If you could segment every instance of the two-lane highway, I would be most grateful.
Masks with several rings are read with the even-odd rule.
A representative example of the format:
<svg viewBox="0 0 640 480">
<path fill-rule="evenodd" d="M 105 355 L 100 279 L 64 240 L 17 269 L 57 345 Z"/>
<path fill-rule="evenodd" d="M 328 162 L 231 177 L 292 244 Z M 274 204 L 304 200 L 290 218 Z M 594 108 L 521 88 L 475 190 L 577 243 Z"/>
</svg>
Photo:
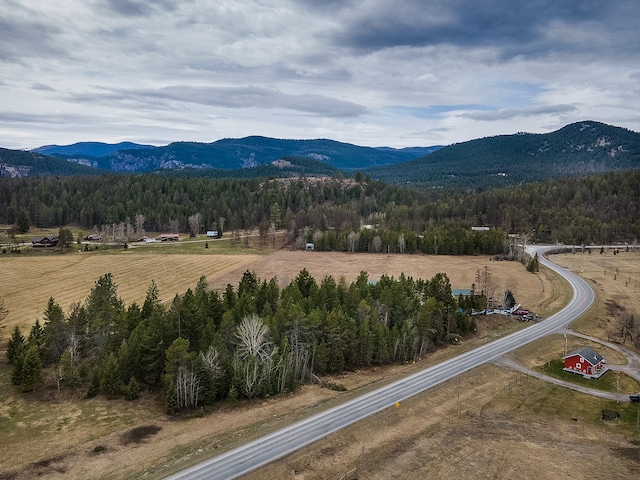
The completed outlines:
<svg viewBox="0 0 640 480">
<path fill-rule="evenodd" d="M 594 301 L 594 292 L 586 282 L 569 271 L 552 263 L 542 256 L 553 247 L 529 247 L 528 252 L 533 256 L 537 251 L 541 263 L 558 273 L 569 282 L 573 290 L 572 299 L 564 309 L 545 320 L 532 326 L 460 355 L 386 386 L 306 419 L 182 471 L 170 478 L 175 480 L 216 479 L 233 479 L 256 469 L 366 417 L 392 406 L 396 403 L 453 378 L 481 364 L 492 361 L 508 352 L 560 329 L 586 311 Z"/>
</svg>

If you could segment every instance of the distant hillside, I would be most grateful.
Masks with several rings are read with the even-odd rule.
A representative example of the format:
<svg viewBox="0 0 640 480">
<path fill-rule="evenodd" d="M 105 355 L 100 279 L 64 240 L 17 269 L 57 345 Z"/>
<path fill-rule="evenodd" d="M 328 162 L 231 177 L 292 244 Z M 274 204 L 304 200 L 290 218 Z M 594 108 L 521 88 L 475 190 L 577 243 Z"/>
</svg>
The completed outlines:
<svg viewBox="0 0 640 480">
<path fill-rule="evenodd" d="M 0 148 L 0 177 L 19 177 L 43 175 L 88 175 L 100 173 L 98 170 L 59 159 L 36 153 L 25 151 Z"/>
<path fill-rule="evenodd" d="M 585 121 L 568 125 L 560 130 L 546 134 L 535 134 L 523 133 L 478 139 L 445 147 L 425 157 L 389 167 L 373 168 L 366 171 L 371 177 L 397 184 L 427 187 L 455 187 L 481 189 L 493 188 L 555 178 L 602 173 L 621 170 L 640 169 L 640 133 L 592 121 Z"/>
<path fill-rule="evenodd" d="M 83 163 L 112 171 L 141 172 L 170 169 L 243 169 L 266 165 L 285 157 L 307 158 L 322 162 L 341 170 L 356 170 L 381 165 L 392 165 L 425 155 L 439 147 L 418 147 L 402 149 L 363 147 L 326 139 L 308 140 L 286 140 L 255 136 L 238 139 L 223 139 L 212 143 L 176 142 L 163 147 L 129 150 L 118 150 L 107 155 L 91 158 L 86 154 L 69 156 L 69 160 Z"/>
<path fill-rule="evenodd" d="M 98 157 L 105 156 L 120 150 L 129 150 L 155 148 L 153 145 L 146 145 L 129 142 L 122 142 L 115 144 L 111 144 L 99 142 L 79 142 L 69 145 L 49 145 L 40 147 L 32 150 L 34 152 L 49 155 L 74 156 L 80 155 L 83 156 Z"/>
<path fill-rule="evenodd" d="M 284 157 L 269 164 L 249 168 L 233 169 L 221 169 L 217 168 L 195 169 L 188 168 L 180 169 L 162 170 L 160 174 L 173 177 L 199 177 L 227 179 L 272 178 L 283 178 L 303 176 L 308 177 L 328 177 L 341 175 L 341 171 L 327 164 L 309 158 L 297 157 Z"/>
</svg>

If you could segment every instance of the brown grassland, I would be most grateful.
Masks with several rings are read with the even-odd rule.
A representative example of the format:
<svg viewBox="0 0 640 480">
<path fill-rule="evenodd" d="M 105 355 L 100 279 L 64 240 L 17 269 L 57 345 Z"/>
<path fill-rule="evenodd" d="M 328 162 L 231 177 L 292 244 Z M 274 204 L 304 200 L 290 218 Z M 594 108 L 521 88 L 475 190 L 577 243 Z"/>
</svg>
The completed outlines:
<svg viewBox="0 0 640 480">
<path fill-rule="evenodd" d="M 349 427 L 245 477 L 249 479 L 339 479 L 357 467 L 357 478 L 377 479 L 532 478 L 637 478 L 640 473 L 640 437 L 636 425 L 637 406 L 607 401 L 565 389 L 491 365 L 486 365 Z M 296 393 L 276 398 L 219 405 L 214 411 L 177 419 L 164 416 L 158 402 L 148 393 L 136 401 L 69 398 L 48 387 L 38 396 L 24 396 L 10 387 L 10 368 L 0 353 L 0 478 L 158 478 L 333 405 L 526 325 L 501 318 L 479 318 L 477 335 L 463 340 L 462 345 L 434 352 L 418 363 L 349 373 L 332 380 L 347 387 L 346 393 L 304 385 Z M 235 286 L 247 269 L 264 279 L 276 276 L 284 285 L 305 267 L 319 282 L 326 274 L 351 281 L 363 270 L 374 280 L 383 274 L 430 278 L 438 272 L 446 272 L 454 288 L 469 288 L 478 270 L 488 266 L 499 291 L 510 288 L 519 303 L 544 317 L 561 308 L 570 296 L 566 283 L 544 269 L 537 275 L 529 274 L 520 263 L 490 261 L 488 257 L 440 257 L 416 255 L 370 255 L 277 250 L 267 256 L 251 249 L 252 254 L 229 248 L 223 256 L 199 247 L 167 255 L 165 249 L 131 249 L 113 254 L 85 253 L 47 256 L 7 255 L 0 257 L 0 295 L 10 313 L 0 328 L 0 351 L 4 350 L 13 325 L 28 327 L 42 312 L 50 295 L 64 308 L 85 298 L 101 274 L 111 272 L 124 302 L 143 301 L 149 282 L 154 278 L 165 301 L 193 286 L 205 274 L 211 287 L 220 290 L 230 283 Z M 621 310 L 612 310 L 610 301 L 640 316 L 640 254 L 625 253 L 615 256 L 599 254 L 556 255 L 554 260 L 591 280 L 599 296 L 594 308 L 571 328 L 606 339 L 607 328 Z M 561 355 L 562 341 L 551 336 L 514 353 L 521 362 L 534 366 Z M 619 423 L 603 423 L 598 418 L 603 407 L 620 411 L 623 417 Z M 612 356 L 611 364 L 622 359 Z"/>
</svg>

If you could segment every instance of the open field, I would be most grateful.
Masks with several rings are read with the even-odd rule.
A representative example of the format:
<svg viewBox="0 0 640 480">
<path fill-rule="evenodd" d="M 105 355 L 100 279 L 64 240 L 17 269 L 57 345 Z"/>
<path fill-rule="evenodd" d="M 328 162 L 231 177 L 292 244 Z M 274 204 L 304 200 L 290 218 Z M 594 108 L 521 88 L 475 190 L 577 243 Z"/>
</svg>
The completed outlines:
<svg viewBox="0 0 640 480">
<path fill-rule="evenodd" d="M 188 288 L 194 288 L 199 278 L 204 275 L 213 282 L 238 270 L 242 272 L 260 257 L 253 255 L 157 255 L 122 252 L 116 255 L 84 254 L 42 256 L 12 256 L 8 258 L 0 258 L 0 294 L 9 312 L 3 332 L 5 336 L 12 326 L 30 327 L 37 317 L 41 317 L 50 296 L 66 311 L 74 302 L 81 302 L 88 296 L 96 281 L 104 274 L 111 273 L 118 287 L 118 293 L 127 305 L 135 301 L 142 304 L 150 283 L 153 279 L 159 288 L 161 300 L 167 301 Z"/>
<path fill-rule="evenodd" d="M 329 253 L 280 250 L 269 255 L 245 254 L 243 247 L 236 248 L 237 254 L 163 254 L 178 248 L 195 248 L 186 241 L 182 244 L 161 245 L 165 248 L 145 247 L 126 251 L 119 250 L 106 255 L 101 252 L 86 252 L 63 255 L 0 255 L 0 295 L 10 313 L 4 324 L 4 336 L 15 324 L 28 328 L 42 313 L 50 296 L 66 311 L 74 302 L 83 301 L 101 275 L 111 272 L 118 287 L 118 295 L 128 304 L 134 301 L 142 303 L 151 280 L 157 283 L 162 301 L 167 301 L 188 288 L 194 288 L 199 278 L 205 275 L 211 288 L 222 292 L 228 283 L 236 286 L 245 270 L 252 270 L 262 279 L 278 278 L 281 285 L 287 284 L 305 267 L 319 283 L 325 275 L 333 275 L 337 280 L 343 275 L 349 283 L 362 271 L 367 271 L 371 280 L 379 279 L 382 274 L 398 276 L 402 273 L 411 277 L 429 279 L 439 272 L 447 272 L 453 288 L 470 288 L 478 270 L 488 266 L 500 298 L 507 287 L 512 290 L 517 301 L 543 315 L 560 307 L 562 300 L 557 294 L 557 279 L 549 276 L 543 271 L 536 275 L 528 274 L 522 265 L 514 262 L 495 262 L 486 257 L 449 257 L 437 256 Z M 202 248 L 203 243 L 198 243 L 196 248 Z"/>
<path fill-rule="evenodd" d="M 249 479 L 337 479 L 356 466 L 360 478 L 384 479 L 515 478 L 633 478 L 640 474 L 640 438 L 635 430 L 635 405 L 617 405 L 557 387 L 488 364 L 464 375 L 460 380 L 447 383 L 333 435 L 251 475 Z M 4 389 L 0 396 L 0 470 L 9 478 L 114 478 L 161 477 L 174 469 L 268 432 L 335 403 L 458 353 L 459 346 L 436 352 L 419 363 L 350 373 L 334 380 L 348 387 L 348 392 L 338 392 L 307 385 L 294 395 L 221 406 L 210 415 L 177 421 L 165 416 L 148 396 L 135 403 L 51 398 L 44 404 Z M 431 278 L 436 272 L 446 271 L 454 288 L 469 288 L 478 269 L 488 266 L 500 290 L 511 288 L 518 302 L 545 316 L 560 307 L 568 297 L 566 285 L 543 270 L 538 276 L 527 273 L 522 265 L 511 262 L 492 262 L 486 257 L 437 257 L 389 255 L 352 255 L 333 253 L 279 251 L 267 256 L 250 256 L 236 264 L 216 264 L 217 256 L 136 254 L 48 257 L 32 259 L 50 261 L 48 284 L 65 291 L 64 282 L 74 282 L 81 291 L 67 302 L 45 288 L 38 294 L 43 300 L 25 311 L 22 321 L 11 312 L 7 322 L 29 325 L 42 311 L 51 294 L 64 307 L 84 298 L 101 273 L 112 272 L 125 302 L 143 299 L 149 280 L 154 277 L 165 300 L 193 285 L 203 273 L 215 289 L 237 283 L 245 269 L 253 270 L 261 278 L 277 277 L 286 284 L 304 267 L 319 281 L 324 275 L 343 276 L 350 282 L 364 269 L 372 280 L 383 274 Z M 15 303 L 35 298 L 29 287 L 40 283 L 37 266 L 27 275 L 28 258 L 14 258 L 0 262 L 0 293 L 10 311 L 18 309 Z M 556 354 L 559 338 L 517 354 L 538 365 Z M 486 339 L 524 325 L 487 317 L 485 324 L 479 319 L 479 333 Z M 599 284 L 599 306 L 611 294 L 633 293 L 632 289 L 615 290 L 619 284 L 606 282 Z M 139 441 L 129 442 L 125 433 L 140 425 L 161 427 Z M 604 407 L 620 411 L 624 419 L 619 425 L 599 422 L 599 413 Z M 171 273 L 185 263 L 184 273 L 163 285 L 154 275 L 158 268 Z M 611 269 L 631 265 L 630 276 L 639 274 L 635 257 L 620 255 Z M 4 290 L 19 275 L 33 276 L 9 297 Z M 584 255 L 584 270 L 596 273 L 605 268 L 595 263 L 600 257 Z M 72 273 L 57 277 L 68 261 L 77 261 Z M 0 364 L 0 383 L 8 384 L 7 364 Z M 483 339 L 466 339 L 462 348 L 469 348 Z M 593 334 L 591 323 L 606 321 L 600 318 L 585 325 L 584 332 Z M 629 306 L 633 300 L 617 299 Z M 14 269 L 10 276 L 4 266 Z"/>
</svg>

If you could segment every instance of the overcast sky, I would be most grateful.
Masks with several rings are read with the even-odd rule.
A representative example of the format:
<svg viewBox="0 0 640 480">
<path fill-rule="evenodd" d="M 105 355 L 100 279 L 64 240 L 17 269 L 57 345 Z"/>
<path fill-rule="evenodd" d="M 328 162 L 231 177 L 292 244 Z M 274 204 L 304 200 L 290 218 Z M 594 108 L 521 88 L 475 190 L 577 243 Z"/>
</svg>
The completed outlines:
<svg viewBox="0 0 640 480">
<path fill-rule="evenodd" d="M 480 137 L 521 131 L 545 133 L 579 120 L 594 120 L 640 131 L 640 2 L 634 0 L 209 0 L 0 0 L 0 147 L 31 148 L 47 144 L 67 144 L 80 141 L 135 142 L 162 145 L 175 141 L 211 142 L 221 138 L 261 135 L 279 138 L 327 138 L 366 146 L 423 146 L 454 143 Z"/>
</svg>

